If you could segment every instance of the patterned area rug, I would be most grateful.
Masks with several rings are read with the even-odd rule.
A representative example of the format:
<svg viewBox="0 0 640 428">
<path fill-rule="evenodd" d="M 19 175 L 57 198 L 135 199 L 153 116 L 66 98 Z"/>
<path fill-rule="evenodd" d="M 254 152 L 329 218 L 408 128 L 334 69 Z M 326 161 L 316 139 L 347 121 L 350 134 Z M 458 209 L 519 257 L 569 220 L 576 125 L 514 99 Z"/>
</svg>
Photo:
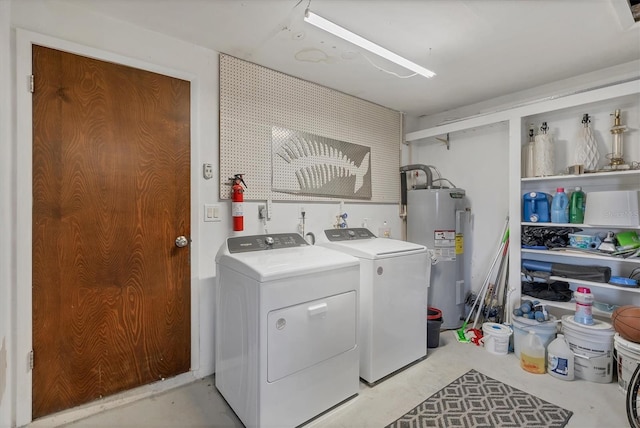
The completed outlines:
<svg viewBox="0 0 640 428">
<path fill-rule="evenodd" d="M 387 428 L 462 427 L 468 428 L 475 427 L 515 427 L 564 427 L 573 413 L 487 376 L 475 370 L 471 370 L 446 386 L 387 427 Z"/>
</svg>

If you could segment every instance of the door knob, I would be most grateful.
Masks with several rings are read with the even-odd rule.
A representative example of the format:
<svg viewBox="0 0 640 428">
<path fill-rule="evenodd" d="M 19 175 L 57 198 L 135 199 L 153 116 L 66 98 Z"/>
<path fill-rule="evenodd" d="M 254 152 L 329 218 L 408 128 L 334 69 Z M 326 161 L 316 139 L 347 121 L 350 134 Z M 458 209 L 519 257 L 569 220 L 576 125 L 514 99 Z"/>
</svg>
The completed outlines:
<svg viewBox="0 0 640 428">
<path fill-rule="evenodd" d="M 189 241 L 185 236 L 178 236 L 175 241 L 175 245 L 180 248 L 184 247 L 188 245 Z"/>
</svg>

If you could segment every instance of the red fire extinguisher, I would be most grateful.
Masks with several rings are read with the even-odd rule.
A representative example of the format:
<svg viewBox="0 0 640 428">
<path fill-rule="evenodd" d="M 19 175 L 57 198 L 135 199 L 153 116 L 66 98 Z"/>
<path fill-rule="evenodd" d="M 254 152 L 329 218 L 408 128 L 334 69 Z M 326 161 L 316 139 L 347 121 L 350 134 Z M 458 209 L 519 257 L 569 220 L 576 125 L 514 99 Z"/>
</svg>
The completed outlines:
<svg viewBox="0 0 640 428">
<path fill-rule="evenodd" d="M 243 184 L 246 189 L 246 185 L 243 179 L 243 174 L 235 174 L 233 178 L 229 179 L 233 181 L 232 188 L 232 206 L 233 228 L 234 231 L 242 231 L 244 227 L 243 226 L 243 195 L 244 191 Z"/>
</svg>

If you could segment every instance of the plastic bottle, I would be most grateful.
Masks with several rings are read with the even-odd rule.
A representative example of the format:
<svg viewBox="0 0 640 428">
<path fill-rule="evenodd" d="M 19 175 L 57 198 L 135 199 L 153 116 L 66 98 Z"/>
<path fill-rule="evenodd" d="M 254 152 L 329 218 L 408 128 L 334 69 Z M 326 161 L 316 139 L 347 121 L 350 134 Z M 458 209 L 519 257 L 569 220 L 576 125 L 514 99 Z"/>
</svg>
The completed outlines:
<svg viewBox="0 0 640 428">
<path fill-rule="evenodd" d="M 586 287 L 578 287 L 576 292 L 573 293 L 574 297 L 576 301 L 576 309 L 574 317 L 575 322 L 587 325 L 593 325 L 594 323 L 592 312 L 592 306 L 594 301 L 594 297 L 591 293 L 590 288 Z"/>
<path fill-rule="evenodd" d="M 524 339 L 524 343 L 520 351 L 520 366 L 526 371 L 537 374 L 542 374 L 546 373 L 545 347 L 540 339 L 533 330 L 529 330 L 529 335 Z"/>
<path fill-rule="evenodd" d="M 585 204 L 585 194 L 580 187 L 576 187 L 572 193 L 570 198 L 569 215 L 569 222 L 572 223 L 581 224 L 584 222 Z"/>
<path fill-rule="evenodd" d="M 551 210 L 551 223 L 569 223 L 569 201 L 568 197 L 564 191 L 564 188 L 558 187 L 556 190 L 556 194 L 553 196 Z"/>
<path fill-rule="evenodd" d="M 547 346 L 547 373 L 557 378 L 569 381 L 574 379 L 574 355 L 566 341 L 563 334 L 558 334 L 556 338 Z"/>
</svg>

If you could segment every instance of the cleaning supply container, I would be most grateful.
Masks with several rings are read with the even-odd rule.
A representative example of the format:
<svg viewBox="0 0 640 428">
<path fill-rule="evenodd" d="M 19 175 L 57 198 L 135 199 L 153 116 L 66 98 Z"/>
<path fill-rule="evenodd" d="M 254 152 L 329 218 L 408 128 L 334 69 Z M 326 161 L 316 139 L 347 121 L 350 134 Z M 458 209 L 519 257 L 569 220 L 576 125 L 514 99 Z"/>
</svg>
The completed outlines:
<svg viewBox="0 0 640 428">
<path fill-rule="evenodd" d="M 574 355 L 566 341 L 563 334 L 558 334 L 556 338 L 547 347 L 547 373 L 556 378 L 569 381 L 574 379 Z"/>
<path fill-rule="evenodd" d="M 574 321 L 582 324 L 589 325 L 593 325 L 594 323 L 592 312 L 592 306 L 594 301 L 594 297 L 591 293 L 590 288 L 586 287 L 578 287 L 577 290 L 572 294 L 576 302 L 576 308 L 574 317 Z"/>
<path fill-rule="evenodd" d="M 575 369 L 574 367 L 575 377 L 598 383 L 608 383 L 612 381 L 613 369 L 613 339 L 615 332 L 611 324 L 600 320 L 594 320 L 594 325 L 586 325 L 576 322 L 573 315 L 564 315 L 562 319 L 562 331 L 569 346 L 574 355 Z"/>
<path fill-rule="evenodd" d="M 523 343 L 530 331 L 535 332 L 545 347 L 556 337 L 557 327 L 557 320 L 555 316 L 551 315 L 549 321 L 542 322 L 518 316 L 512 318 L 514 344 L 514 352 L 517 358 L 520 358 L 520 350 L 522 349 Z"/>
<path fill-rule="evenodd" d="M 585 194 L 580 187 L 575 187 L 574 191 L 572 192 L 570 197 L 569 214 L 569 222 L 573 224 L 580 224 L 584 223 L 585 201 Z"/>
<path fill-rule="evenodd" d="M 522 344 L 522 348 L 520 351 L 520 366 L 526 371 L 536 374 L 542 374 L 546 373 L 546 368 L 545 347 L 540 339 L 534 331 L 530 330 Z"/>
<path fill-rule="evenodd" d="M 559 187 L 556 189 L 556 193 L 553 197 L 551 207 L 551 223 L 569 223 L 569 199 L 567 195 L 562 187 Z"/>
<path fill-rule="evenodd" d="M 550 221 L 550 211 L 549 200 L 550 198 L 548 194 L 541 192 L 530 192 L 523 195 L 523 221 L 528 222 L 537 222 L 541 223 Z"/>
<path fill-rule="evenodd" d="M 501 355 L 505 355 L 508 353 L 509 343 L 509 339 L 512 333 L 512 329 L 505 325 L 489 322 L 485 322 L 482 327 L 483 333 L 483 341 L 485 349 L 492 354 Z"/>
<path fill-rule="evenodd" d="M 617 333 L 614 336 L 614 347 L 617 364 L 617 374 L 619 390 L 624 394 L 626 394 L 628 386 L 634 371 L 638 364 L 640 364 L 640 344 L 629 341 L 623 338 Z"/>
<path fill-rule="evenodd" d="M 433 307 L 427 307 L 427 348 L 436 348 L 439 346 L 440 336 L 440 329 L 443 321 L 442 314 L 441 310 Z"/>
</svg>

